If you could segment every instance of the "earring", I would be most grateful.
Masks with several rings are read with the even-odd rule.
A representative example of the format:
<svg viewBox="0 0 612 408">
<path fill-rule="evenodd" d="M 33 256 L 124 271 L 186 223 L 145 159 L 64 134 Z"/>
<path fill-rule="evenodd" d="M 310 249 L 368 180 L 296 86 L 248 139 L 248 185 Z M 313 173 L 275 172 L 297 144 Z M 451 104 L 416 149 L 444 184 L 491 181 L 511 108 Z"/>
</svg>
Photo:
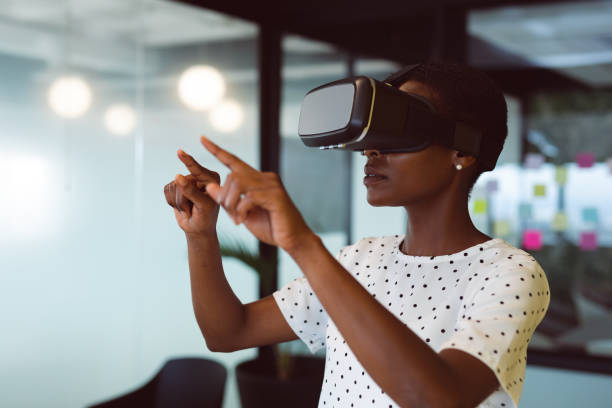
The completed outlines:
<svg viewBox="0 0 612 408">
<path fill-rule="evenodd" d="M 462 169 L 462 165 L 461 164 L 457 164 L 456 167 L 457 170 L 461 170 Z"/>
</svg>

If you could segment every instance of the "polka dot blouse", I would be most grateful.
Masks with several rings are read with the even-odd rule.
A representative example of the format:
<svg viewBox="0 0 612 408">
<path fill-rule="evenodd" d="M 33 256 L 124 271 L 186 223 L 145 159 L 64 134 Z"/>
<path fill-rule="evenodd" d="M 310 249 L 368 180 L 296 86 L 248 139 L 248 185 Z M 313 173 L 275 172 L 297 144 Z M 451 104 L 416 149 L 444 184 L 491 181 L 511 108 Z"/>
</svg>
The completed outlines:
<svg viewBox="0 0 612 408">
<path fill-rule="evenodd" d="M 437 256 L 413 256 L 402 253 L 399 248 L 404 235 L 365 238 L 340 250 L 335 257 L 377 300 L 437 352 L 447 348 L 459 348 L 479 359 L 492 369 L 501 385 L 481 403 L 478 407 L 518 407 L 525 377 L 527 347 L 532 334 L 545 315 L 550 301 L 549 285 L 544 271 L 530 254 L 507 243 L 502 238 L 495 238 L 453 254 Z M 313 353 L 326 346 L 325 372 L 318 407 L 400 407 L 374 381 L 357 359 L 311 288 L 306 278 L 302 275 L 272 294 L 291 328 Z"/>
</svg>

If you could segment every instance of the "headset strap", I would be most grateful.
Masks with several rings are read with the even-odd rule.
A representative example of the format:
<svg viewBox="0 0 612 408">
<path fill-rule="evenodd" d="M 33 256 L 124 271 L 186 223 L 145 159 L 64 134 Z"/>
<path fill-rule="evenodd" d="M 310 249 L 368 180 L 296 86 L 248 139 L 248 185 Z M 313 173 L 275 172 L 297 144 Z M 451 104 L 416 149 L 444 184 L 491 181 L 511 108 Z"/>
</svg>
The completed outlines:
<svg viewBox="0 0 612 408">
<path fill-rule="evenodd" d="M 390 75 L 382 81 L 396 87 L 400 85 L 405 82 L 404 78 L 407 78 L 409 73 L 420 66 L 422 64 L 418 64 L 408 65 L 399 71 Z"/>
</svg>

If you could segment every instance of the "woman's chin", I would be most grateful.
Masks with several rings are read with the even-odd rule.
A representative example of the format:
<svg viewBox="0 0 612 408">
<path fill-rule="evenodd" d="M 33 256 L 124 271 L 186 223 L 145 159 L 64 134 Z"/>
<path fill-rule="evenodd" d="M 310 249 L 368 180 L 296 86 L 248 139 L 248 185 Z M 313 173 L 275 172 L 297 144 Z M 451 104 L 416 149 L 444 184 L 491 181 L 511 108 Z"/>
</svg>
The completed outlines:
<svg viewBox="0 0 612 408">
<path fill-rule="evenodd" d="M 370 193 L 368 190 L 367 197 L 367 202 L 372 206 L 384 206 L 385 204 L 384 200 L 376 194 L 374 193 Z"/>
</svg>

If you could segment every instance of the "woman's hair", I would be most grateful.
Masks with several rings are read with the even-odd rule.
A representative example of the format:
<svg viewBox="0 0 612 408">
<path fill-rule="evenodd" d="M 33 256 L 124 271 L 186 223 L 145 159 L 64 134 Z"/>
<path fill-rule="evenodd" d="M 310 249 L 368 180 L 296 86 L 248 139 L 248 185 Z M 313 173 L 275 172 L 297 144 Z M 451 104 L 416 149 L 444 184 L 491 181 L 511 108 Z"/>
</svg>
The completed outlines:
<svg viewBox="0 0 612 408">
<path fill-rule="evenodd" d="M 481 145 L 481 152 L 477 160 L 474 176 L 469 185 L 469 193 L 482 172 L 494 167 L 501 152 L 507 135 L 507 105 L 502 91 L 498 85 L 484 73 L 461 63 L 436 61 L 423 63 L 411 71 L 407 76 L 402 78 L 403 83 L 411 80 L 424 84 L 432 91 L 435 99 L 431 101 L 441 116 L 457 121 L 462 121 L 481 130 L 483 134 Z M 398 88 L 402 85 L 397 83 Z"/>
</svg>

